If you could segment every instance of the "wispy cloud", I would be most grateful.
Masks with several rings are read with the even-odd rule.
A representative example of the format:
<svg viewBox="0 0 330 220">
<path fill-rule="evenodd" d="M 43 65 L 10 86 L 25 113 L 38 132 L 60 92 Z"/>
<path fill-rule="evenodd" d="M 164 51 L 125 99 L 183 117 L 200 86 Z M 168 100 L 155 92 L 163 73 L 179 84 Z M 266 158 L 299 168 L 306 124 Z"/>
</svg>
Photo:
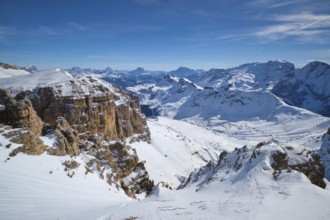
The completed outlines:
<svg viewBox="0 0 330 220">
<path fill-rule="evenodd" d="M 207 35 L 203 34 L 197 34 L 193 36 L 179 37 L 175 38 L 178 40 L 194 43 L 194 47 L 207 47 L 212 45 L 232 41 L 230 42 L 244 40 L 245 43 L 260 44 L 269 43 L 275 41 L 285 40 L 290 38 L 290 42 L 297 44 L 307 43 L 322 44 L 330 43 L 330 15 L 324 14 L 317 14 L 310 12 L 300 12 L 302 13 L 297 13 L 278 15 L 270 15 L 266 21 L 265 19 L 265 24 L 252 28 L 246 28 L 243 30 L 234 29 L 226 33 L 220 33 L 215 31 Z"/>
<path fill-rule="evenodd" d="M 75 23 L 70 21 L 71 22 L 67 22 L 67 26 L 68 25 L 74 29 L 80 31 L 84 31 L 88 29 L 88 28 L 80 24 Z"/>
<path fill-rule="evenodd" d="M 285 6 L 292 5 L 297 3 L 302 0 L 290 0 L 292 1 L 284 0 L 281 1 L 277 0 L 256 0 L 246 3 L 250 6 L 257 7 L 276 8 L 283 7 Z"/>
<path fill-rule="evenodd" d="M 2 26 L 0 26 L 0 41 L 4 41 L 7 40 L 8 37 L 15 34 L 16 33 L 16 29 L 12 27 Z"/>
<path fill-rule="evenodd" d="M 297 14 L 281 15 L 277 15 L 270 18 L 271 21 L 278 23 L 278 24 L 271 25 L 261 28 L 253 34 L 261 39 L 270 40 L 270 41 L 283 39 L 289 37 L 296 37 L 298 41 L 303 41 L 307 39 L 315 41 L 313 43 L 324 43 L 324 36 L 329 37 L 330 33 L 330 15 L 321 14 L 321 15 L 314 14 L 310 12 L 304 12 Z"/>
</svg>

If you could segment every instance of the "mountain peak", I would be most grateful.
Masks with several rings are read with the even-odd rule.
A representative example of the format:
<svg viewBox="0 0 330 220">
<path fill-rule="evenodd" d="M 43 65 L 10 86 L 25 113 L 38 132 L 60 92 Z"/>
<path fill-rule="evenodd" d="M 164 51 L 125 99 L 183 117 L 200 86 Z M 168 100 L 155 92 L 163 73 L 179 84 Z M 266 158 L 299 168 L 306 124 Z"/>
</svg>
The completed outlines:
<svg viewBox="0 0 330 220">
<path fill-rule="evenodd" d="M 140 74 L 146 72 L 146 70 L 144 68 L 140 67 L 139 67 L 134 70 L 128 72 L 131 74 Z"/>
<path fill-rule="evenodd" d="M 308 71 L 313 71 L 318 68 L 325 69 L 326 69 L 330 68 L 330 65 L 324 62 L 318 61 L 313 61 L 309 63 L 302 68 L 303 69 L 308 69 Z"/>
<path fill-rule="evenodd" d="M 107 72 L 112 72 L 113 71 L 112 68 L 108 67 L 107 67 L 103 70 Z"/>
<path fill-rule="evenodd" d="M 25 70 L 31 73 L 36 72 L 38 71 L 37 67 L 33 65 L 29 65 L 29 66 L 24 68 Z"/>
</svg>

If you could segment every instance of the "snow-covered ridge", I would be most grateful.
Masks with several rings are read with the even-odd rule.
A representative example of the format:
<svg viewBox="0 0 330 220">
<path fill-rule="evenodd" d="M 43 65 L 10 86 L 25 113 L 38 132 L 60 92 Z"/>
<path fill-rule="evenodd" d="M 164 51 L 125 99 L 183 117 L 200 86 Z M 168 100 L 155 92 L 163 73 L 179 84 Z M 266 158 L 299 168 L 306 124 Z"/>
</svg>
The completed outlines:
<svg viewBox="0 0 330 220">
<path fill-rule="evenodd" d="M 39 88 L 48 87 L 52 87 L 56 96 L 60 96 L 83 97 L 87 95 L 98 96 L 103 96 L 108 93 L 118 94 L 119 90 L 110 84 L 105 82 L 97 77 L 91 76 L 80 75 L 74 76 L 66 71 L 56 68 L 32 73 L 23 75 L 18 75 L 8 78 L 1 80 L 0 84 L 0 88 L 9 90 L 13 94 L 26 90 L 33 91 Z"/>
<path fill-rule="evenodd" d="M 28 71 L 21 69 L 3 68 L 5 67 L 0 66 L 0 77 L 1 81 L 2 81 L 7 78 L 11 78 L 12 77 L 25 75 L 30 74 Z"/>
<path fill-rule="evenodd" d="M 268 91 L 272 89 L 275 84 L 285 76 L 294 72 L 294 65 L 288 62 L 284 61 L 270 61 L 266 63 L 250 63 L 241 65 L 237 67 L 231 68 L 224 70 L 211 70 L 203 75 L 200 80 L 202 86 L 211 86 L 215 88 L 219 88 L 223 87 L 227 88 L 231 90 L 252 91 L 258 91 L 263 90 Z"/>
<path fill-rule="evenodd" d="M 231 152 L 223 151 L 219 156 L 219 160 L 209 162 L 208 164 L 197 171 L 193 172 L 187 180 L 178 188 L 183 188 L 193 184 L 198 190 L 214 182 L 219 182 L 228 181 L 234 184 L 237 182 L 246 181 L 251 174 L 263 171 L 273 175 L 273 182 L 280 178 L 282 172 L 300 172 L 310 178 L 312 183 L 324 189 L 326 185 L 323 180 L 324 170 L 319 160 L 314 152 L 305 151 L 299 152 L 289 147 L 285 148 L 277 143 L 270 141 L 268 142 L 259 142 L 256 146 L 252 147 L 245 146 L 241 148 L 237 148 Z"/>
<path fill-rule="evenodd" d="M 73 76 L 70 74 L 57 68 L 55 69 L 46 70 L 29 74 L 17 76 L 5 79 L 4 79 L 0 82 L 0 86 L 1 88 L 10 90 L 13 93 L 17 93 L 18 91 L 27 90 L 33 90 L 37 88 L 44 87 L 48 87 L 54 85 L 58 83 L 64 83 L 73 80 Z"/>
</svg>

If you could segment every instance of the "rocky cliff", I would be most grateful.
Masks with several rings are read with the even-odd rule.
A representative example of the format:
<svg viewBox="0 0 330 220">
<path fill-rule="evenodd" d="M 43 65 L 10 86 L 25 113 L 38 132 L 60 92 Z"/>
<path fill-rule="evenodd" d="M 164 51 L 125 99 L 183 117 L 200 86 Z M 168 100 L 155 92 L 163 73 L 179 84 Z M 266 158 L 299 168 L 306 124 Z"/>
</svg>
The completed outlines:
<svg viewBox="0 0 330 220">
<path fill-rule="evenodd" d="M 13 133 L 11 139 L 22 146 L 13 150 L 10 156 L 14 156 L 20 152 L 35 155 L 42 154 L 45 150 L 48 154 L 60 156 L 69 155 L 76 156 L 82 153 L 89 155 L 89 159 L 86 164 L 86 173 L 93 173 L 93 167 L 98 169 L 100 178 L 104 179 L 110 184 L 114 183 L 125 191 L 128 196 L 135 197 L 136 193 L 151 192 L 154 183 L 149 179 L 148 174 L 136 153 L 127 143 L 135 141 L 150 141 L 150 135 L 145 118 L 141 113 L 139 99 L 125 93 L 122 89 L 113 86 L 93 77 L 84 77 L 76 78 L 63 71 L 57 70 L 44 73 L 33 73 L 23 79 L 32 82 L 26 90 L 14 95 L 25 86 L 19 88 L 15 87 L 16 80 L 21 80 L 19 76 L 12 84 L 8 83 L 7 89 L 13 93 L 0 89 L 0 123 L 23 129 Z M 39 137 L 54 137 L 51 146 L 44 144 Z M 42 81 L 41 78 L 48 78 L 50 81 Z M 34 86 L 35 79 L 40 80 Z M 56 78 L 56 82 L 51 80 Z M 47 76 L 41 74 L 49 74 Z"/>
</svg>

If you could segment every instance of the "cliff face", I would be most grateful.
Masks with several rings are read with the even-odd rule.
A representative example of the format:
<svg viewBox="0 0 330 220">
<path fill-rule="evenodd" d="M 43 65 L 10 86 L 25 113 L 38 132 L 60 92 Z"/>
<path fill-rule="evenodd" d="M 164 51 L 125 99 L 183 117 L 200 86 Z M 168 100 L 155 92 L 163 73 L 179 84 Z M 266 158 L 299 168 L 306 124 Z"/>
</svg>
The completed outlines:
<svg viewBox="0 0 330 220">
<path fill-rule="evenodd" d="M 86 164 L 86 173 L 93 173 L 92 168 L 96 166 L 101 178 L 105 180 L 110 184 L 114 183 L 125 191 L 128 196 L 135 197 L 135 193 L 150 192 L 153 186 L 153 181 L 149 180 L 148 174 L 136 153 L 126 142 L 133 141 L 150 141 L 150 135 L 145 118 L 141 113 L 139 100 L 120 89 L 93 77 L 81 77 L 39 87 L 19 93 L 14 97 L 8 92 L 0 89 L 0 123 L 10 125 L 14 128 L 23 128 L 25 131 L 13 133 L 11 141 L 23 145 L 13 150 L 10 156 L 14 156 L 19 152 L 37 155 L 47 151 L 48 154 L 60 156 L 68 155 L 77 156 L 81 153 L 89 154 L 90 159 Z M 51 146 L 45 146 L 39 137 L 47 135 L 55 138 Z"/>
<path fill-rule="evenodd" d="M 18 94 L 14 99 L 9 92 L 4 90 L 0 90 L 0 105 L 2 105 L 2 109 L 0 109 L 1 114 L 0 115 L 0 123 L 11 125 L 15 128 L 20 128 L 27 127 L 31 131 L 36 134 L 40 134 L 43 126 L 43 122 L 38 116 L 32 105 L 30 100 L 24 93 Z"/>
<path fill-rule="evenodd" d="M 57 96 L 56 97 L 54 89 L 49 87 L 47 88 L 40 88 L 37 92 L 30 95 L 34 107 L 42 120 L 51 127 L 55 126 L 58 117 L 64 117 L 71 126 L 81 134 L 86 133 L 93 135 L 100 133 L 108 140 L 120 139 L 124 139 L 136 134 L 142 134 L 148 131 L 144 117 L 140 114 L 140 108 L 138 100 L 134 97 L 128 96 L 119 90 L 122 94 L 127 96 L 127 103 L 119 105 L 116 105 L 116 101 L 118 101 L 118 97 L 114 96 L 114 94 L 108 94 L 106 93 L 102 96 L 93 97 L 92 95 L 87 95 L 83 97 Z M 145 138 L 148 138 L 147 133 Z"/>
</svg>

